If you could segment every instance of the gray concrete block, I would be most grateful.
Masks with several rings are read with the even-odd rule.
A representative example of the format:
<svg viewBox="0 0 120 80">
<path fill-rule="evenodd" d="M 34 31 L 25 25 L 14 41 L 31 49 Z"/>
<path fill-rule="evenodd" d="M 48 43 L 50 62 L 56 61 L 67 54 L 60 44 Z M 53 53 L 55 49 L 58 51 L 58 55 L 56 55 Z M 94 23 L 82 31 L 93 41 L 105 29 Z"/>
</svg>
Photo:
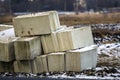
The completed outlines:
<svg viewBox="0 0 120 80">
<path fill-rule="evenodd" d="M 43 35 L 41 38 L 42 43 L 43 47 L 44 54 L 45 53 L 50 53 L 54 52 L 65 51 L 73 49 L 75 49 L 87 46 L 92 45 L 94 44 L 92 35 L 91 28 L 87 26 L 88 27 L 75 28 L 71 27 L 67 28 L 65 27 L 61 27 L 61 29 L 57 30 L 58 31 L 52 33 L 48 35 Z"/>
<path fill-rule="evenodd" d="M 52 32 L 57 30 L 57 29 L 60 25 L 58 14 L 56 11 L 47 11 L 49 12 L 44 12 L 40 13 L 32 14 L 20 16 L 13 18 L 13 22 L 15 30 L 15 32 L 16 36 L 24 36 L 37 35 L 50 34 Z"/>
<path fill-rule="evenodd" d="M 23 73 L 21 72 L 28 73 L 35 73 L 37 70 L 36 65 L 34 61 L 35 60 L 27 60 L 23 61 L 14 61 L 14 72 L 20 72 Z"/>
<path fill-rule="evenodd" d="M 15 42 L 14 44 L 15 50 L 15 54 L 16 60 L 29 60 L 33 59 L 37 56 L 41 54 L 41 46 L 40 37 L 20 37 L 22 38 L 18 38 Z"/>
<path fill-rule="evenodd" d="M 95 45 L 90 45 L 92 46 L 87 46 L 87 47 L 76 50 L 73 50 L 69 51 L 65 54 L 66 58 L 65 57 L 66 61 L 66 71 L 80 71 L 85 69 L 92 68 L 96 67 L 97 61 L 97 46 Z"/>
<path fill-rule="evenodd" d="M 38 56 L 35 60 L 36 65 L 37 69 L 36 73 L 48 72 L 48 64 L 47 55 L 40 55 L 42 56 Z"/>
<path fill-rule="evenodd" d="M 0 32 L 0 61 L 4 61 L 7 62 L 11 61 L 15 59 L 14 50 L 14 39 L 16 39 L 14 32 L 14 31 L 13 27 L 12 29 L 8 29 Z"/>
<path fill-rule="evenodd" d="M 48 54 L 48 68 L 50 72 L 54 72 L 65 71 L 65 60 L 64 62 L 65 58 L 65 53 L 64 52 L 60 52 L 58 53 L 54 53 Z"/>
<path fill-rule="evenodd" d="M 43 48 L 44 53 L 46 54 L 54 52 L 56 52 L 60 51 L 58 41 L 56 34 L 60 31 L 67 29 L 68 29 L 66 25 L 61 25 L 63 26 L 60 26 L 58 30 L 54 32 L 50 33 L 52 34 L 47 35 L 43 35 L 41 36 L 41 40 Z"/>
<path fill-rule="evenodd" d="M 15 59 L 14 46 L 14 42 L 5 42 L 7 43 L 0 42 L 0 61 L 9 62 Z"/>
<path fill-rule="evenodd" d="M 71 28 L 61 31 L 58 32 L 57 35 L 59 47 L 60 47 L 60 51 L 64 51 L 68 50 L 75 49 L 87 46 L 92 45 L 94 44 L 91 30 L 91 27 L 86 26 L 88 27 L 74 28 L 76 29 Z"/>
<path fill-rule="evenodd" d="M 57 39 L 56 32 L 52 33 L 48 35 L 45 35 L 41 36 L 41 40 L 43 48 L 44 53 L 47 54 L 53 52 L 58 52 L 59 50 L 58 40 Z"/>
</svg>

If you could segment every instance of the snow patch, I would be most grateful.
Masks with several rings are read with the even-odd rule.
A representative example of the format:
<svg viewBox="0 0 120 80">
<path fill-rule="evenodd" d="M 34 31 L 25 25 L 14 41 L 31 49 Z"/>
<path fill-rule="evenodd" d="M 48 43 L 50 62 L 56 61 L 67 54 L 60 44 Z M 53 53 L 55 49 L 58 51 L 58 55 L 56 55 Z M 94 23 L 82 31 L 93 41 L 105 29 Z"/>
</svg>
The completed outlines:
<svg viewBox="0 0 120 80">
<path fill-rule="evenodd" d="M 97 52 L 98 50 L 98 54 L 103 54 L 109 56 L 120 57 L 120 43 L 113 43 L 109 44 L 103 44 L 99 46 Z"/>
</svg>

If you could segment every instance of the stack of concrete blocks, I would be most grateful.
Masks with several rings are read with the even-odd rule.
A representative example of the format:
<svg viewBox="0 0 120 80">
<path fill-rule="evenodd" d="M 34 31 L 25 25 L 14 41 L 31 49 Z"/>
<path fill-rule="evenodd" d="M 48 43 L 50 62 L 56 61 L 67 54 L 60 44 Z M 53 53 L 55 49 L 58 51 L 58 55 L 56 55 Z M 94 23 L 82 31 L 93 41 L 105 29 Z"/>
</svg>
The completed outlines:
<svg viewBox="0 0 120 80">
<path fill-rule="evenodd" d="M 80 71 L 88 68 L 92 68 L 96 66 L 97 58 L 97 51 L 96 53 L 97 47 L 95 46 L 90 46 L 94 44 L 91 30 L 91 27 L 86 26 L 86 27 L 77 28 L 71 27 L 69 28 L 65 27 L 61 27 L 60 24 L 57 12 L 55 11 L 47 11 L 49 12 L 45 12 L 34 14 L 32 14 L 20 16 L 14 18 L 13 21 L 15 32 L 16 37 L 19 37 L 14 40 L 15 55 L 14 68 L 14 72 L 36 73 L 48 72 L 69 71 Z M 85 48 L 83 47 L 87 47 L 87 49 Z M 43 53 L 42 51 L 43 48 Z M 44 53 L 43 55 L 41 54 Z"/>
<path fill-rule="evenodd" d="M 0 27 L 1 28 L 0 35 L 0 72 L 13 72 L 13 60 L 15 59 L 14 50 L 14 41 L 15 37 L 14 30 L 11 26 L 9 27 L 10 26 L 5 27 L 7 26 L 2 26 L 2 28 Z"/>
<path fill-rule="evenodd" d="M 14 71 L 17 72 L 23 72 L 30 73 L 34 73 L 34 70 L 32 69 L 35 69 L 34 64 L 34 60 L 37 56 L 41 54 L 41 46 L 40 37 L 21 37 L 17 39 L 14 43 L 15 51 L 15 55 L 16 61 L 14 63 Z"/>
<path fill-rule="evenodd" d="M 52 33 L 48 35 L 45 35 L 41 36 L 42 46 L 43 46 L 44 54 L 48 54 L 47 59 L 48 57 L 48 70 L 52 72 L 57 71 L 79 71 L 89 68 L 94 68 L 96 66 L 97 62 L 97 46 L 93 45 L 94 44 L 91 30 L 91 27 L 87 26 L 86 27 L 76 28 L 68 28 L 64 30 L 60 30 L 56 32 Z M 73 50 L 73 52 L 75 51 L 76 53 L 69 52 L 69 54 L 67 54 L 69 50 Z M 73 60 L 72 56 L 77 56 Z M 64 60 L 64 62 L 62 61 L 60 60 Z M 86 49 L 86 48 L 88 48 L 90 49 Z M 59 53 L 60 51 L 61 53 L 61 54 Z M 85 48 L 84 50 L 84 46 Z M 79 49 L 80 47 L 80 51 Z M 78 68 L 80 69 L 77 69 Z"/>
<path fill-rule="evenodd" d="M 60 25 L 58 15 L 56 11 L 48 11 L 50 12 L 45 12 L 34 14 L 19 16 L 14 18 L 13 21 L 15 32 L 16 36 L 21 38 L 19 38 L 17 39 L 14 44 L 15 48 L 15 53 L 16 61 L 14 63 L 14 71 L 17 72 L 35 73 L 46 72 L 48 71 L 47 66 L 47 60 L 45 56 L 40 56 L 42 53 L 41 47 L 41 43 L 40 36 L 43 35 L 47 35 L 57 30 L 57 28 L 58 30 Z M 42 66 L 43 63 L 45 66 Z M 41 66 L 36 66 L 39 65 Z M 44 67 L 46 66 L 46 68 Z"/>
</svg>

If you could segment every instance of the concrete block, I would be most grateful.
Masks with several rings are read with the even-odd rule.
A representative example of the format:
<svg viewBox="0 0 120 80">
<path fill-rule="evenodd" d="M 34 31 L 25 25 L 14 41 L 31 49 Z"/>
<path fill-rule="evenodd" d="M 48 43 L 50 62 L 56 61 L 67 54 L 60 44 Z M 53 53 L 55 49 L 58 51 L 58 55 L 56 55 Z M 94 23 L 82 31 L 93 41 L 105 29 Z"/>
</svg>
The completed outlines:
<svg viewBox="0 0 120 80">
<path fill-rule="evenodd" d="M 71 29 L 73 28 L 69 27 L 71 28 L 67 28 L 65 25 L 61 26 L 60 26 L 59 30 L 58 30 L 55 32 L 50 33 L 52 34 L 46 35 L 41 36 L 41 40 L 43 48 L 44 53 L 46 54 L 50 53 L 57 52 L 61 51 L 59 47 L 58 41 L 57 34 L 60 30 L 61 31 L 68 29 L 66 30 Z"/>
<path fill-rule="evenodd" d="M 35 60 L 28 60 L 30 61 L 26 60 L 24 61 L 14 61 L 14 72 L 19 72 L 23 73 L 21 72 L 28 73 L 33 73 L 37 71 L 36 68 L 37 70 L 35 62 L 33 61 Z"/>
<path fill-rule="evenodd" d="M 7 43 L 0 42 L 0 61 L 9 62 L 15 59 L 14 45 L 14 42 L 5 42 Z"/>
<path fill-rule="evenodd" d="M 40 37 L 20 37 L 22 38 L 18 38 L 15 42 L 14 44 L 15 50 L 15 54 L 16 60 L 29 60 L 33 59 L 37 56 L 41 54 L 41 46 Z"/>
<path fill-rule="evenodd" d="M 66 53 L 62 52 L 60 53 L 54 53 L 48 54 L 48 68 L 50 72 L 54 72 L 65 71 L 65 55 L 64 54 Z"/>
<path fill-rule="evenodd" d="M 48 66 L 47 55 L 40 55 L 42 56 L 39 56 L 35 59 L 37 70 L 36 74 L 37 73 L 48 72 Z"/>
<path fill-rule="evenodd" d="M 91 30 L 91 27 L 83 27 L 79 28 L 71 28 L 61 31 L 60 30 L 57 34 L 58 43 L 60 48 L 60 51 L 64 51 L 68 50 L 75 49 L 87 46 L 92 45 L 94 44 Z"/>
<path fill-rule="evenodd" d="M 15 30 L 15 32 L 16 36 L 24 36 L 37 35 L 50 34 L 52 32 L 57 30 L 57 29 L 60 25 L 58 14 L 56 11 L 47 11 L 49 12 L 44 12 L 40 13 L 32 14 L 20 16 L 13 18 L 13 22 Z"/>
<path fill-rule="evenodd" d="M 14 60 L 15 59 L 14 50 L 14 39 L 16 39 L 15 35 L 14 34 L 14 29 L 13 28 L 11 29 L 5 30 L 0 32 L 0 61 L 8 62 Z"/>
<path fill-rule="evenodd" d="M 58 52 L 59 50 L 58 40 L 57 39 L 56 32 L 52 33 L 48 35 L 41 36 L 41 40 L 43 48 L 43 50 L 45 54 L 53 52 Z"/>
<path fill-rule="evenodd" d="M 87 46 L 87 47 L 75 50 L 68 51 L 65 55 L 66 56 L 65 58 L 66 60 L 65 59 L 66 63 L 66 71 L 80 71 L 85 69 L 92 68 L 96 67 L 97 61 L 97 46 L 95 45 L 90 45 L 92 46 Z"/>
</svg>

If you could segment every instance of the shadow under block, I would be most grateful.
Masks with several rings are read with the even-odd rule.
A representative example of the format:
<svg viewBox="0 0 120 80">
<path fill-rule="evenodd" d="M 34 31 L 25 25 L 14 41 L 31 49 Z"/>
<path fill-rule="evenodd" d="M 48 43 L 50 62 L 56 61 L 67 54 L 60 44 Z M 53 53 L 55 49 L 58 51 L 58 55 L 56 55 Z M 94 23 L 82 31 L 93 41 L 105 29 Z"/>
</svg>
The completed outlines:
<svg viewBox="0 0 120 80">
<path fill-rule="evenodd" d="M 4 72 L 4 67 L 1 61 L 0 63 L 0 72 Z"/>
<path fill-rule="evenodd" d="M 15 54 L 16 60 L 29 60 L 33 59 L 37 56 L 41 54 L 41 44 L 40 37 L 20 37 L 22 38 L 18 38 L 14 43 L 15 50 Z"/>
<path fill-rule="evenodd" d="M 44 12 L 40 13 L 32 14 L 20 16 L 13 18 L 13 23 L 15 30 L 16 37 L 17 36 L 24 36 L 37 35 L 50 34 L 52 32 L 57 30 L 60 26 L 60 24 L 58 14 L 56 11 L 47 11 L 49 12 Z"/>
<path fill-rule="evenodd" d="M 40 55 L 42 56 L 37 56 L 37 58 L 35 60 L 36 65 L 37 69 L 38 70 L 34 73 L 37 73 L 48 72 L 48 66 L 47 55 Z"/>
<path fill-rule="evenodd" d="M 62 53 L 54 53 L 48 54 L 48 66 L 49 72 L 54 72 L 65 71 L 65 53 L 61 52 Z"/>
<path fill-rule="evenodd" d="M 27 60 L 23 61 L 14 61 L 14 72 L 20 72 L 23 73 L 21 72 L 28 73 L 35 73 L 37 70 L 36 65 L 34 61 L 35 60 Z"/>
<path fill-rule="evenodd" d="M 14 62 L 0 62 L 0 72 L 14 72 L 13 63 Z"/>
<path fill-rule="evenodd" d="M 69 51 L 65 54 L 66 58 L 65 57 L 66 61 L 66 71 L 81 71 L 85 69 L 92 68 L 96 67 L 97 61 L 97 46 L 95 45 L 90 45 L 92 46 L 87 46 L 87 47 L 76 50 L 73 50 Z"/>
<path fill-rule="evenodd" d="M 43 50 L 45 54 L 53 52 L 58 52 L 59 50 L 58 40 L 57 39 L 56 32 L 52 33 L 48 35 L 45 35 L 41 36 L 41 40 L 43 48 Z"/>
<path fill-rule="evenodd" d="M 86 26 L 88 27 L 84 27 L 78 28 L 70 29 L 58 32 L 57 35 L 58 42 L 60 50 L 60 51 L 64 51 L 74 49 L 81 48 L 86 46 L 93 45 L 94 44 L 93 39 L 92 32 L 91 31 L 91 27 L 90 27 Z"/>
</svg>

